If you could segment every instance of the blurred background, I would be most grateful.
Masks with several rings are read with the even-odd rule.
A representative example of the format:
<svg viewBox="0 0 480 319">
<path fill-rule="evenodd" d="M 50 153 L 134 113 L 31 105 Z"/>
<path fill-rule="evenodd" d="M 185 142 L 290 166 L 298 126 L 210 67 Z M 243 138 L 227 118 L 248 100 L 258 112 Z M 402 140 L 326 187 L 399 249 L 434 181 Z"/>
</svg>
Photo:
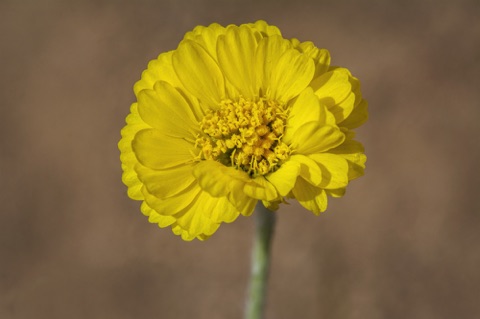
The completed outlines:
<svg viewBox="0 0 480 319">
<path fill-rule="evenodd" d="M 222 226 L 208 242 L 183 242 L 168 229 L 159 229 L 140 213 L 139 203 L 129 199 L 122 183 L 117 143 L 130 105 L 135 99 L 131 88 L 148 62 L 162 52 L 174 49 L 185 33 L 201 23 L 239 24 L 263 19 L 279 27 L 285 36 L 308 40 L 331 51 L 332 64 L 348 67 L 362 82 L 363 93 L 370 103 L 370 121 L 356 132 L 365 146 L 368 158 L 366 176 L 352 182 L 345 197 L 329 201 L 329 210 L 318 218 L 295 203 L 280 210 L 274 242 L 266 319 L 367 318 L 480 318 L 480 207 L 479 202 L 480 122 L 480 5 L 478 1 L 265 1 L 255 0 L 64 1 L 2 0 L 0 4 L 0 95 L 1 101 L 0 150 L 0 318 L 118 318 L 242 318 L 254 218 L 239 218 L 235 223 Z"/>
</svg>

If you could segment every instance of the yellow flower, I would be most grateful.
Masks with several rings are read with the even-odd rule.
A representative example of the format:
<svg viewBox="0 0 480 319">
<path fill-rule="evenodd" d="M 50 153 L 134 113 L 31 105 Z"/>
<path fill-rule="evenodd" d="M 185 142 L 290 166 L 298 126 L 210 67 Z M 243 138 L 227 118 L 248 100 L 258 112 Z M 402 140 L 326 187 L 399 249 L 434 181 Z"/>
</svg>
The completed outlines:
<svg viewBox="0 0 480 319">
<path fill-rule="evenodd" d="M 277 27 L 268 25 L 264 20 L 251 24 L 221 26 L 215 23 L 207 27 L 199 26 L 187 33 L 176 50 L 160 54 L 156 60 L 151 61 L 134 88 L 137 100 L 131 107 L 119 144 L 123 172 L 123 181 L 128 187 L 128 195 L 133 199 L 142 201 L 141 211 L 161 227 L 171 226 L 174 233 L 186 240 L 198 239 L 203 240 L 212 235 L 222 222 L 232 222 L 241 214 L 245 216 L 251 215 L 258 200 L 273 211 L 288 198 L 295 198 L 304 207 L 318 215 L 327 208 L 327 195 L 335 197 L 342 196 L 349 181 L 363 175 L 366 159 L 362 145 L 354 139 L 353 130 L 367 120 L 367 102 L 361 97 L 359 81 L 346 69 L 330 66 L 330 56 L 328 50 L 316 48 L 311 42 L 284 39 Z"/>
</svg>

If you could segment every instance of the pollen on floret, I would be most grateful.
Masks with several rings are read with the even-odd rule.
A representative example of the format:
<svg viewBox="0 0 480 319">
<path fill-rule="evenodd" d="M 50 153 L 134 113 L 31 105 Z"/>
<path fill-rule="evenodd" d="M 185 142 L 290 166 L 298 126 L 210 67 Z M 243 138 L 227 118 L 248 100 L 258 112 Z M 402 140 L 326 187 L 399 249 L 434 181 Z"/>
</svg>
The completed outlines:
<svg viewBox="0 0 480 319">
<path fill-rule="evenodd" d="M 200 159 L 215 160 L 227 166 L 231 166 L 244 171 L 253 177 L 275 171 L 290 156 L 291 148 L 281 140 L 286 125 L 287 113 L 284 105 L 278 102 L 261 98 L 255 101 L 241 97 L 236 101 L 226 99 L 221 102 L 219 110 L 209 110 L 200 123 L 200 128 L 203 134 L 197 135 L 196 146 L 201 149 Z"/>
</svg>

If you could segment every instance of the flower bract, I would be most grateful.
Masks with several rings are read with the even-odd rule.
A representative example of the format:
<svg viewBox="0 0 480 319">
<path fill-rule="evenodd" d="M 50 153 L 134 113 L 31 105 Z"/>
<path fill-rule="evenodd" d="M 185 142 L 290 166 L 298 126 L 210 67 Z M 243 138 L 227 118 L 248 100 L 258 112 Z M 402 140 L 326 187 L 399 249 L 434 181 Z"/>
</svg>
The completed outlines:
<svg viewBox="0 0 480 319">
<path fill-rule="evenodd" d="M 151 221 L 162 227 L 170 227 L 185 240 L 208 239 L 222 223 L 233 222 L 239 215 L 250 216 L 259 200 L 270 210 L 276 210 L 280 204 L 293 198 L 316 215 L 326 210 L 328 196 L 339 197 L 344 194 L 349 181 L 363 175 L 366 159 L 363 146 L 356 140 L 353 130 L 367 121 L 367 102 L 362 98 L 359 81 L 345 68 L 330 65 L 330 56 L 327 50 L 317 48 L 313 43 L 283 38 L 278 28 L 261 21 L 249 24 L 222 26 L 214 23 L 207 27 L 199 26 L 187 33 L 176 49 L 159 55 L 157 59 L 151 61 L 134 88 L 137 101 L 132 104 L 119 144 L 124 182 L 132 199 L 142 201 L 141 210 Z"/>
</svg>

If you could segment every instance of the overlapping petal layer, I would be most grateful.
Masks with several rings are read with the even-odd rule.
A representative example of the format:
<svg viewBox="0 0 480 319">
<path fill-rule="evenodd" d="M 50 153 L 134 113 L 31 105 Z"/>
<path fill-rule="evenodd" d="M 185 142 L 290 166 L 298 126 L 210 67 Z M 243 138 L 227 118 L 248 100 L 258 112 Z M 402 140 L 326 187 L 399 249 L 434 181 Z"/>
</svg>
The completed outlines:
<svg viewBox="0 0 480 319">
<path fill-rule="evenodd" d="M 217 230 L 220 224 L 232 222 L 240 215 L 249 216 L 259 199 L 270 209 L 275 209 L 288 198 L 295 198 L 304 207 L 318 215 L 327 208 L 327 195 L 335 197 L 343 196 L 349 181 L 363 175 L 366 161 L 363 146 L 355 140 L 352 130 L 367 120 L 367 102 L 362 98 L 359 82 L 347 69 L 330 66 L 330 56 L 327 50 L 317 48 L 313 43 L 284 39 L 279 30 L 263 21 L 248 24 L 224 27 L 214 23 L 208 27 L 200 26 L 187 33 L 176 50 L 161 54 L 150 63 L 134 87 L 137 102 L 133 104 L 119 143 L 124 182 L 132 199 L 143 201 L 140 211 L 161 227 L 171 227 L 174 233 L 186 240 L 198 239 L 205 240 Z"/>
</svg>

